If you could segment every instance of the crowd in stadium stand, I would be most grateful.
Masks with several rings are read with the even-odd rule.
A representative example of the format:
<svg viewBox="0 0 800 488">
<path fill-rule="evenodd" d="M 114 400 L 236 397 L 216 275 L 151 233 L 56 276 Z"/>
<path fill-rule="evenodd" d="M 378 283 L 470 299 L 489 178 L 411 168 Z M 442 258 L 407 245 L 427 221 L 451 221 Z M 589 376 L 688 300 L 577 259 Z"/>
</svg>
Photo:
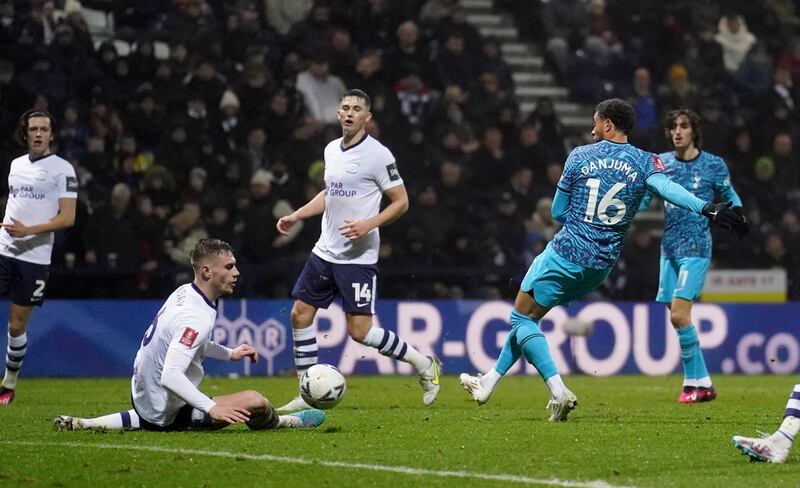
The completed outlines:
<svg viewBox="0 0 800 488">
<path fill-rule="evenodd" d="M 510 68 L 503 60 L 498 40 L 481 36 L 456 0 L 329 0 L 171 0 L 87 1 L 82 6 L 113 12 L 114 36 L 92 35 L 77 1 L 0 1 L 0 170 L 6 176 L 9 162 L 24 150 L 12 140 L 19 115 L 31 107 L 49 110 L 57 120 L 58 154 L 74 164 L 81 186 L 76 227 L 57 235 L 51 281 L 51 297 L 134 298 L 161 297 L 191 276 L 186 252 L 203 236 L 219 237 L 234 244 L 243 271 L 239 296 L 285 298 L 319 233 L 319 217 L 289 236 L 278 235 L 274 222 L 324 189 L 322 148 L 340 134 L 335 110 L 345 88 L 361 88 L 371 96 L 374 117 L 368 131 L 393 150 L 412 202 L 408 214 L 382 230 L 380 295 L 389 298 L 511 298 L 528 264 L 559 228 L 550 215 L 550 201 L 569 148 L 587 138 L 568 137 L 549 98 L 540 98 L 533 113 L 520 113 Z M 670 150 L 661 125 L 665 111 L 684 104 L 698 111 L 703 119 L 704 149 L 725 157 L 753 227 L 743 242 L 715 234 L 715 268 L 787 268 L 792 299 L 800 299 L 800 188 L 797 163 L 800 56 L 799 18 L 792 1 L 770 0 L 765 2 L 593 0 L 495 0 L 496 8 L 513 14 L 523 35 L 546 55 L 549 67 L 575 100 L 589 104 L 617 95 L 634 103 L 639 123 L 631 142 L 656 152 Z M 658 280 L 658 237 L 643 227 L 631 233 L 619 266 L 600 293 L 614 299 L 653 300 Z"/>
</svg>

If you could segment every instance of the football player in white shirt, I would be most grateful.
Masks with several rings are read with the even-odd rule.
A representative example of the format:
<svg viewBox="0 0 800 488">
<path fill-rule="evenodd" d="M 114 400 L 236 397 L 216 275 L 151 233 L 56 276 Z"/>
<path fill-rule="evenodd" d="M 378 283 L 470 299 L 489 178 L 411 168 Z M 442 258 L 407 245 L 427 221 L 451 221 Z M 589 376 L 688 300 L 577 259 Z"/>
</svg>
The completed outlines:
<svg viewBox="0 0 800 488">
<path fill-rule="evenodd" d="M 8 177 L 9 192 L 0 237 L 0 295 L 10 299 L 8 326 L 8 339 L 4 378 L 0 387 L 0 405 L 6 405 L 15 399 L 17 378 L 27 349 L 27 325 L 34 306 L 43 304 L 53 245 L 54 231 L 71 227 L 75 220 L 78 184 L 74 168 L 69 163 L 52 152 L 55 130 L 53 118 L 46 112 L 30 109 L 20 117 L 17 136 L 27 147 L 28 153 L 12 161 Z"/>
<path fill-rule="evenodd" d="M 337 294 L 342 297 L 349 335 L 358 342 L 377 349 L 381 354 L 413 365 L 418 373 L 423 392 L 423 403 L 427 406 L 434 402 L 439 392 L 440 361 L 434 356 L 425 356 L 392 332 L 373 325 L 372 317 L 375 313 L 379 228 L 395 221 L 408 209 L 408 196 L 393 155 L 388 148 L 366 133 L 366 125 L 372 118 L 370 97 L 361 90 L 351 89 L 343 95 L 337 113 L 343 136 L 329 143 L 324 150 L 326 188 L 305 205 L 277 222 L 277 230 L 285 236 L 296 223 L 322 213 L 322 231 L 292 291 L 295 300 L 291 313 L 296 371 L 299 379 L 307 369 L 318 362 L 315 317 L 318 308 L 327 308 Z M 278 412 L 290 412 L 310 408 L 299 395 Z M 381 212 L 380 203 L 385 194 L 390 202 Z"/>
<path fill-rule="evenodd" d="M 201 239 L 192 250 L 190 256 L 194 274 L 193 282 L 179 287 L 171 294 L 146 331 L 135 360 L 131 388 L 133 409 L 91 419 L 85 419 L 69 416 L 60 416 L 55 419 L 55 426 L 60 430 L 107 428 L 112 429 L 140 429 L 160 431 L 193 430 L 216 430 L 232 424 L 243 423 L 253 430 L 287 427 L 315 427 L 324 421 L 324 412 L 311 409 L 285 416 L 278 416 L 266 398 L 254 390 L 249 390 L 210 398 L 197 389 L 204 376 L 202 365 L 203 358 L 237 361 L 249 357 L 255 363 L 258 358 L 257 351 L 246 343 L 232 349 L 211 341 L 212 330 L 216 321 L 218 298 L 232 293 L 239 277 L 236 261 L 229 243 L 216 239 Z"/>
</svg>

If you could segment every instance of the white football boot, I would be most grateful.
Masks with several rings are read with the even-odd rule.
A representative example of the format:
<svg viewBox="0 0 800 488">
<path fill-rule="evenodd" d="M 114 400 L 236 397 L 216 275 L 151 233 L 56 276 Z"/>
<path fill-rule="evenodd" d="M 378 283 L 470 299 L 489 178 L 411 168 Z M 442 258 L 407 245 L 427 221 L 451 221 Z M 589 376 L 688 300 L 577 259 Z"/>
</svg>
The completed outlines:
<svg viewBox="0 0 800 488">
<path fill-rule="evenodd" d="M 781 435 L 779 432 L 771 435 L 763 433 L 761 438 L 754 438 L 735 435 L 732 439 L 735 446 L 744 454 L 750 457 L 751 461 L 759 461 L 780 464 L 785 462 L 789 454 L 789 449 L 779 444 L 781 444 L 776 436 Z"/>
<path fill-rule="evenodd" d="M 464 389 L 468 391 L 473 399 L 476 401 L 479 406 L 485 404 L 489 399 L 492 393 L 492 390 L 483 387 L 481 382 L 482 374 L 478 373 L 476 377 L 462 372 L 459 377 L 460 382 Z"/>
<path fill-rule="evenodd" d="M 419 382 L 423 389 L 423 402 L 425 406 L 429 406 L 433 404 L 439 394 L 440 388 L 441 361 L 435 356 L 431 356 L 431 366 L 419 375 Z"/>
<path fill-rule="evenodd" d="M 551 399 L 548 403 L 546 407 L 551 413 L 548 422 L 565 422 L 570 411 L 576 408 L 578 403 L 577 398 L 571 391 L 565 388 L 564 390 L 558 399 Z"/>
</svg>

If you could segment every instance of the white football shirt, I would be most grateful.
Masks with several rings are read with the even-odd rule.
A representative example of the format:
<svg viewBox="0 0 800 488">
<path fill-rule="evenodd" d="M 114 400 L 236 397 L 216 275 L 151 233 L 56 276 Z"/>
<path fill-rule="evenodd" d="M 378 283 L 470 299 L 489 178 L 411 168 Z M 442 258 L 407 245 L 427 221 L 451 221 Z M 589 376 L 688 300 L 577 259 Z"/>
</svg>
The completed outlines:
<svg viewBox="0 0 800 488">
<path fill-rule="evenodd" d="M 324 150 L 325 169 L 324 178 L 326 186 L 325 205 L 322 221 L 320 237 L 313 250 L 316 255 L 329 262 L 345 264 L 377 264 L 380 240 L 378 227 L 359 240 L 351 240 L 341 234 L 340 227 L 345 224 L 344 220 L 365 220 L 371 218 L 379 213 L 383 192 L 388 189 L 403 184 L 391 151 L 371 136 L 366 135 L 361 141 L 345 149 L 342 148 L 342 137 L 330 142 Z"/>
<path fill-rule="evenodd" d="M 11 223 L 12 217 L 29 226 L 47 222 L 59 213 L 59 198 L 77 198 L 78 182 L 75 171 L 70 163 L 54 154 L 32 161 L 27 154 L 12 161 L 8 178 L 9 193 L 3 223 Z M 28 262 L 46 265 L 50 264 L 54 237 L 52 232 L 28 235 L 20 238 L 14 238 L 3 228 L 0 232 L 0 254 Z"/>
<path fill-rule="evenodd" d="M 168 298 L 147 330 L 135 359 L 131 386 L 133 402 L 138 414 L 151 423 L 162 426 L 168 426 L 173 422 L 180 408 L 190 402 L 194 407 L 207 412 L 215 403 L 197 389 L 204 376 L 202 362 L 205 356 L 217 315 L 216 305 L 210 302 L 193 283 L 179 286 Z M 190 398 L 184 399 L 162 386 L 162 376 L 168 351 L 189 358 L 188 367 L 185 372 L 186 377 L 194 387 L 194 391 L 186 392 Z"/>
</svg>

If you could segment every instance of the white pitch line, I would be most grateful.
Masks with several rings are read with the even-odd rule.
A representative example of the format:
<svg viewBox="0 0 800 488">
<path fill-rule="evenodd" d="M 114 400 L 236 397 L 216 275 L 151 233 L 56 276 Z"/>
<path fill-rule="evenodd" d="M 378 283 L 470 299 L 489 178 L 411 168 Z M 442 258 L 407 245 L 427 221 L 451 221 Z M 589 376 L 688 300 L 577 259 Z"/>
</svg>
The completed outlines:
<svg viewBox="0 0 800 488">
<path fill-rule="evenodd" d="M 397 466 L 307 459 L 265 454 L 258 455 L 225 451 L 215 451 L 147 446 L 116 444 L 103 444 L 71 442 L 40 442 L 18 441 L 0 441 L 0 444 L 65 447 L 96 449 L 115 449 L 204 456 L 274 462 L 279 463 L 307 465 L 318 465 L 326 467 L 396 473 L 409 475 L 448 478 L 459 478 L 509 482 L 532 485 L 545 485 L 572 488 L 633 488 L 620 485 L 613 485 L 601 480 L 585 481 L 572 481 L 555 478 L 541 479 L 509 474 L 495 474 L 465 471 L 434 470 L 402 466 Z"/>
</svg>

